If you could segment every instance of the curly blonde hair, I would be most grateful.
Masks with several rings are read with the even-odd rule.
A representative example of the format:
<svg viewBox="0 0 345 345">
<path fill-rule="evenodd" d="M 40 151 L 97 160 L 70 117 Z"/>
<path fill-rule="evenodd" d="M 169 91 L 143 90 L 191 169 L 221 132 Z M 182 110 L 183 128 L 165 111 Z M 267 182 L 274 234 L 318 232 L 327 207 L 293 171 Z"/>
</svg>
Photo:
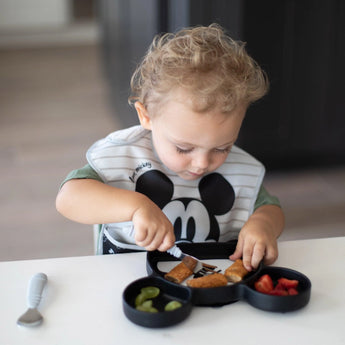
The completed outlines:
<svg viewBox="0 0 345 345">
<path fill-rule="evenodd" d="M 156 36 L 143 59 L 133 74 L 131 81 L 132 93 L 128 101 L 132 104 L 139 100 L 147 109 L 153 108 L 163 102 L 172 91 L 182 88 L 190 97 L 193 110 L 199 112 L 204 112 L 216 109 L 224 113 L 229 113 L 239 104 L 248 105 L 264 96 L 268 90 L 269 84 L 265 73 L 260 67 L 247 53 L 243 42 L 236 41 L 227 36 L 223 28 L 215 23 L 207 27 L 201 26 L 184 29 L 174 34 L 170 33 Z"/>
</svg>

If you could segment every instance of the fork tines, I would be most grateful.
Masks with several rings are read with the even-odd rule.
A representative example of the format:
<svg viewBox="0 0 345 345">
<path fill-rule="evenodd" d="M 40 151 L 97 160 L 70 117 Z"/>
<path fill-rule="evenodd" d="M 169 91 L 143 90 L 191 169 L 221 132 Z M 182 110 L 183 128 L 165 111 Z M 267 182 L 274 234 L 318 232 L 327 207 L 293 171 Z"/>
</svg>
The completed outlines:
<svg viewBox="0 0 345 345">
<path fill-rule="evenodd" d="M 200 277 L 216 273 L 220 273 L 222 271 L 220 270 L 214 270 L 218 267 L 216 266 L 210 265 L 203 263 L 203 265 L 202 269 L 195 273 L 194 278 Z"/>
</svg>

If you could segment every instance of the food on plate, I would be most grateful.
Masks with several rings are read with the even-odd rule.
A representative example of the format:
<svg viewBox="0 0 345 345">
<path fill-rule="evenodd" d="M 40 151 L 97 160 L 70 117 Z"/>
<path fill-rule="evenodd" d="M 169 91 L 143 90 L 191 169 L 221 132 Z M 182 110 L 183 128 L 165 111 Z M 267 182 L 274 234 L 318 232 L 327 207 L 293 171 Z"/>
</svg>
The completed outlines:
<svg viewBox="0 0 345 345">
<path fill-rule="evenodd" d="M 237 259 L 232 265 L 225 270 L 224 274 L 228 280 L 229 282 L 233 282 L 236 283 L 242 280 L 249 272 L 245 267 L 244 268 L 243 262 L 241 259 Z"/>
<path fill-rule="evenodd" d="M 167 273 L 166 273 L 164 277 L 169 281 L 180 284 L 181 283 L 186 279 L 193 274 L 193 271 L 189 268 L 182 262 L 180 262 L 180 263 Z"/>
<path fill-rule="evenodd" d="M 136 309 L 142 311 L 147 312 L 156 313 L 159 311 L 154 307 L 153 306 L 153 301 L 151 300 L 147 300 L 140 305 L 136 306 Z"/>
<path fill-rule="evenodd" d="M 267 292 L 267 294 L 278 296 L 285 296 L 289 295 L 288 290 L 285 289 L 280 283 L 276 284 L 272 290 Z"/>
<path fill-rule="evenodd" d="M 268 293 L 274 289 L 272 278 L 267 274 L 266 274 L 262 276 L 254 283 L 255 288 L 258 292 L 265 293 L 269 294 Z"/>
<path fill-rule="evenodd" d="M 160 293 L 160 289 L 156 287 L 152 286 L 148 286 L 141 289 L 140 294 L 138 294 L 135 300 L 135 306 L 137 310 L 146 312 L 155 313 L 159 312 L 159 310 L 153 305 L 153 301 L 152 299 L 156 298 Z M 182 307 L 182 303 L 176 300 L 171 300 L 171 301 L 167 303 L 164 307 L 164 311 L 172 311 L 181 307 Z"/>
<path fill-rule="evenodd" d="M 282 278 L 278 279 L 278 284 L 281 284 L 284 288 L 288 289 L 293 288 L 297 288 L 298 284 L 298 280 L 292 280 L 285 278 Z"/>
<path fill-rule="evenodd" d="M 145 301 L 158 296 L 160 292 L 159 288 L 152 286 L 149 286 L 142 288 L 140 294 L 138 295 L 137 296 L 135 300 L 135 306 L 137 307 L 143 304 Z"/>
<path fill-rule="evenodd" d="M 191 271 L 195 271 L 194 270 L 197 264 L 197 260 L 192 257 L 187 255 L 183 258 L 183 262 Z"/>
<path fill-rule="evenodd" d="M 271 295 L 280 296 L 297 295 L 298 293 L 297 287 L 299 283 L 298 280 L 294 280 L 288 279 L 283 277 L 278 279 L 276 284 L 274 285 L 272 278 L 267 274 L 265 274 L 258 279 L 254 284 L 255 289 L 259 292 Z"/>
<path fill-rule="evenodd" d="M 182 303 L 178 301 L 174 300 L 171 301 L 165 305 L 164 310 L 167 311 L 172 311 L 181 307 L 182 307 Z"/>
<path fill-rule="evenodd" d="M 298 293 L 297 287 L 299 282 L 297 281 L 299 280 L 292 280 L 285 278 L 279 278 L 276 285 L 272 291 L 269 294 L 281 296 L 290 295 L 297 295 Z"/>
<path fill-rule="evenodd" d="M 228 281 L 224 274 L 218 273 L 214 273 L 205 276 L 188 280 L 187 283 L 188 286 L 194 288 L 211 288 L 216 287 L 223 286 L 227 285 Z"/>
<path fill-rule="evenodd" d="M 289 288 L 288 291 L 288 295 L 298 295 L 298 290 L 294 288 Z"/>
</svg>

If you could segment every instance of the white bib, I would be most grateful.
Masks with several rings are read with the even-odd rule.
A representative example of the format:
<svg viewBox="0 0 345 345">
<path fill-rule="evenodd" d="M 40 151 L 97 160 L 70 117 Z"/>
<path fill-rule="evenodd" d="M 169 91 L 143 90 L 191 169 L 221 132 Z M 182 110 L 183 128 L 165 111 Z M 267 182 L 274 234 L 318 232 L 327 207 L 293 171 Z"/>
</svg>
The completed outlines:
<svg viewBox="0 0 345 345">
<path fill-rule="evenodd" d="M 218 241 L 224 242 L 237 238 L 238 233 L 253 211 L 255 203 L 265 172 L 264 166 L 249 154 L 234 145 L 226 160 L 221 167 L 197 180 L 189 181 L 183 180 L 176 174 L 165 167 L 157 156 L 152 145 L 151 132 L 144 129 L 140 126 L 135 126 L 124 130 L 117 131 L 98 141 L 88 150 L 87 155 L 88 162 L 106 184 L 120 188 L 140 192 L 146 195 L 162 209 L 174 226 L 177 242 L 185 241 L 192 242 Z M 135 245 L 134 239 L 127 235 L 132 227 L 132 222 L 104 224 L 102 230 L 110 241 L 118 247 L 131 249 L 142 249 Z"/>
</svg>

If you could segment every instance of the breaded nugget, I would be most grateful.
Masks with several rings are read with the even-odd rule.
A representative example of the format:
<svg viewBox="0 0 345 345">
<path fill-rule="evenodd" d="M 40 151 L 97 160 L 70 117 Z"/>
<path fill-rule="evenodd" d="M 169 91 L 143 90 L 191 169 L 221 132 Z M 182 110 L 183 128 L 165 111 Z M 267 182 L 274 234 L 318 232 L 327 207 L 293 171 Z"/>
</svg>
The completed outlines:
<svg viewBox="0 0 345 345">
<path fill-rule="evenodd" d="M 193 271 L 188 268 L 183 262 L 181 262 L 176 266 L 172 269 L 172 270 L 165 274 L 164 278 L 172 282 L 180 284 L 181 283 L 186 279 L 193 274 Z"/>
<path fill-rule="evenodd" d="M 227 285 L 228 281 L 226 277 L 223 274 L 219 273 L 214 273 L 205 276 L 188 280 L 187 283 L 188 286 L 194 288 L 211 288 L 216 287 L 223 286 Z"/>
<path fill-rule="evenodd" d="M 224 274 L 227 279 L 229 282 L 233 282 L 235 283 L 240 281 L 250 272 L 246 270 L 241 259 L 237 259 L 232 265 L 225 270 Z"/>
</svg>

